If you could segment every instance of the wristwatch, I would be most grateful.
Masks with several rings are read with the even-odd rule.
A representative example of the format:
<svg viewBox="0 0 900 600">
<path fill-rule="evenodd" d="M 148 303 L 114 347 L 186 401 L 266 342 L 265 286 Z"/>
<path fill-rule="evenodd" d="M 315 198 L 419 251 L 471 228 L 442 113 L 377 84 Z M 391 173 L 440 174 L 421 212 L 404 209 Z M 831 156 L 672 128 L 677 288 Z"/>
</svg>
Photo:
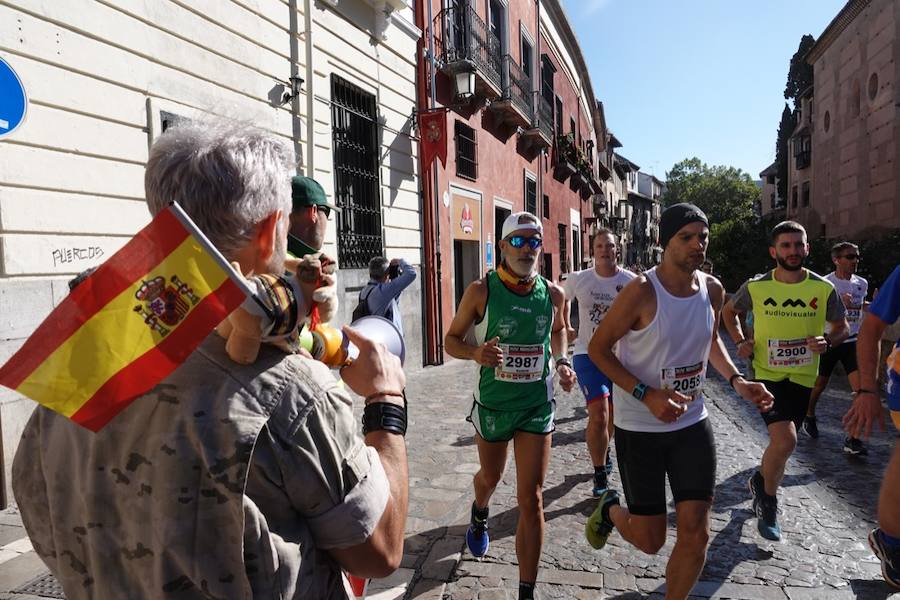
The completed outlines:
<svg viewBox="0 0 900 600">
<path fill-rule="evenodd" d="M 643 401 L 645 395 L 649 387 L 646 384 L 639 382 L 632 391 L 632 396 L 640 401 Z"/>
<path fill-rule="evenodd" d="M 561 366 L 566 366 L 572 368 L 571 363 L 568 358 L 562 356 L 554 359 L 555 361 L 555 368 L 559 368 Z"/>
</svg>

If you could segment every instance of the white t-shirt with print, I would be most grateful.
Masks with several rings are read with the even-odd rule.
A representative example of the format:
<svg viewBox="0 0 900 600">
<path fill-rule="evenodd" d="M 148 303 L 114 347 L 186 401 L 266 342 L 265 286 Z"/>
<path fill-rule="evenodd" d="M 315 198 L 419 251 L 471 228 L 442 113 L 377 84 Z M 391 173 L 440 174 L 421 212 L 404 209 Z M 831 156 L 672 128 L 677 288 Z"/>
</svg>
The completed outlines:
<svg viewBox="0 0 900 600">
<path fill-rule="evenodd" d="M 593 267 L 585 270 L 570 273 L 564 284 L 567 299 L 577 299 L 578 303 L 579 326 L 577 338 L 575 343 L 574 354 L 587 354 L 587 348 L 594 331 L 605 316 L 617 295 L 636 275 L 630 271 L 619 268 L 616 274 L 610 277 L 600 277 Z"/>
</svg>

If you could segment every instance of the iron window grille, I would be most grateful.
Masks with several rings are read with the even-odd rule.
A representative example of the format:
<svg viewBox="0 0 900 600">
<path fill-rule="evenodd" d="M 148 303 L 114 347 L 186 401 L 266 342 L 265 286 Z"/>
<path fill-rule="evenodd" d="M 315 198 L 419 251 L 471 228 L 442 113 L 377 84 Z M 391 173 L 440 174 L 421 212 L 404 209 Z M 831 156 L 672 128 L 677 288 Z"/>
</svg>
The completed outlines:
<svg viewBox="0 0 900 600">
<path fill-rule="evenodd" d="M 455 123 L 455 139 L 457 175 L 466 179 L 477 180 L 477 138 L 476 131 L 458 119 Z"/>
<path fill-rule="evenodd" d="M 335 201 L 337 208 L 336 224 L 339 263 L 342 268 L 365 268 L 372 257 L 383 255 L 383 243 L 378 146 L 378 122 L 375 96 L 334 74 L 331 78 L 332 106 L 332 123 Z"/>
</svg>

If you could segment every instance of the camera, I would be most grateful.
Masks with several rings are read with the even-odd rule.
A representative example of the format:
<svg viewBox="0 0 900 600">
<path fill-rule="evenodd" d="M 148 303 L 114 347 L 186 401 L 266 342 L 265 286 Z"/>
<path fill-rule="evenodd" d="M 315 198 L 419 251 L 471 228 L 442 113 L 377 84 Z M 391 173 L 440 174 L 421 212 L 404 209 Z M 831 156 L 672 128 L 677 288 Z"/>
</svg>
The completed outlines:
<svg viewBox="0 0 900 600">
<path fill-rule="evenodd" d="M 390 280 L 396 279 L 402 272 L 399 264 L 390 264 L 388 271 L 388 276 Z"/>
</svg>

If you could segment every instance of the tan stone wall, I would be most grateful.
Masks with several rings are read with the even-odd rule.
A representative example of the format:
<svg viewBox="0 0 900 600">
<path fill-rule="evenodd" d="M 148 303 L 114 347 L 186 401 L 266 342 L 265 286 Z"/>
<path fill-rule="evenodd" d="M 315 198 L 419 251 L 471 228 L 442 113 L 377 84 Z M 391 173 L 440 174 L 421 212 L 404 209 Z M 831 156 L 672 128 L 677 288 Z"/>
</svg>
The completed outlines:
<svg viewBox="0 0 900 600">
<path fill-rule="evenodd" d="M 873 0 L 839 36 L 815 63 L 815 103 L 812 145 L 812 171 L 815 182 L 809 212 L 798 215 L 814 226 L 819 219 L 828 237 L 870 236 L 878 228 L 900 228 L 900 167 L 897 154 L 900 134 L 900 0 Z"/>
</svg>

